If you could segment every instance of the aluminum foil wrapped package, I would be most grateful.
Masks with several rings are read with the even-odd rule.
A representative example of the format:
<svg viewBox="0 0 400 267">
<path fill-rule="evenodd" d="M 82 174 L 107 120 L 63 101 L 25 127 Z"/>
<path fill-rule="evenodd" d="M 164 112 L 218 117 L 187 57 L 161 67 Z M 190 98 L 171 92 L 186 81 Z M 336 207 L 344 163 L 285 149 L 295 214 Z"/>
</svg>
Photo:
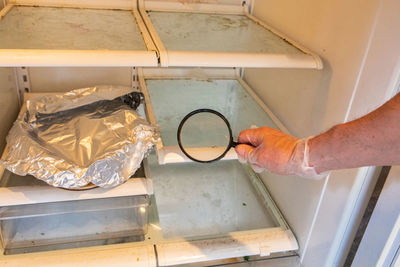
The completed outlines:
<svg viewBox="0 0 400 267">
<path fill-rule="evenodd" d="M 53 186 L 73 189 L 83 187 L 91 183 L 101 187 L 113 187 L 123 183 L 131 177 L 140 166 L 143 159 L 147 155 L 159 138 L 158 130 L 139 115 L 136 109 L 140 103 L 142 95 L 131 88 L 114 86 L 99 86 L 75 90 L 62 94 L 54 94 L 27 101 L 25 107 L 15 122 L 7 137 L 8 153 L 1 163 L 7 169 L 19 175 L 25 175 L 29 174 Z"/>
</svg>

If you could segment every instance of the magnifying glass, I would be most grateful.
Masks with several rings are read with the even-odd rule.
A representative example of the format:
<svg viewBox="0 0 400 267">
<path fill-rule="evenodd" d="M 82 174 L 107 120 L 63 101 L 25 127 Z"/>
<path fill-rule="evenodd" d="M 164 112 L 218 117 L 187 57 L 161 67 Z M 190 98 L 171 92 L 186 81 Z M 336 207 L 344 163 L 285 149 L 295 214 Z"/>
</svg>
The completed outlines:
<svg viewBox="0 0 400 267">
<path fill-rule="evenodd" d="M 227 119 L 220 112 L 210 109 L 204 109 L 195 110 L 186 115 L 180 123 L 178 129 L 177 134 L 178 144 L 182 152 L 191 160 L 202 163 L 210 163 L 222 159 L 232 147 L 236 147 L 239 143 L 233 141 L 233 137 L 231 127 Z"/>
</svg>

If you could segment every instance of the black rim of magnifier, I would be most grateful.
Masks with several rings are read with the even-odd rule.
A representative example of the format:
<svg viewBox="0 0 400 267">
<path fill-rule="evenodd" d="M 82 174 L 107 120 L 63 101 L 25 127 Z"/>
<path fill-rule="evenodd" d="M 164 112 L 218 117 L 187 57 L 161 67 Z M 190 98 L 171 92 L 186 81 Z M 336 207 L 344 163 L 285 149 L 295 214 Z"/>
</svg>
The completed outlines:
<svg viewBox="0 0 400 267">
<path fill-rule="evenodd" d="M 222 114 L 217 111 L 211 109 L 201 108 L 203 109 L 198 109 L 193 111 L 189 113 L 184 117 L 180 123 L 178 128 L 177 135 L 178 144 L 182 152 L 190 159 L 196 162 L 203 163 L 210 163 L 219 160 L 225 156 L 226 154 L 230 149 L 232 147 L 236 146 L 236 142 L 233 141 L 233 137 L 231 128 L 229 123 L 227 119 Z M 198 114 L 199 113 L 212 113 L 220 117 L 225 123 L 229 131 L 229 135 L 230 141 L 229 139 L 229 144 L 226 149 L 221 155 L 214 159 L 205 161 L 194 158 L 187 153 L 181 143 L 181 131 L 184 124 L 188 119 L 194 115 Z"/>
</svg>

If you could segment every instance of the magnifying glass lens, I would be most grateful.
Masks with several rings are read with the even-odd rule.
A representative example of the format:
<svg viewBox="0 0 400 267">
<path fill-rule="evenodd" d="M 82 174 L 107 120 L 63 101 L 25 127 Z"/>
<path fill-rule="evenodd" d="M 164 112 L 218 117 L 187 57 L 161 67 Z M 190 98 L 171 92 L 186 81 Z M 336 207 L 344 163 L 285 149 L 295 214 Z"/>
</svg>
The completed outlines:
<svg viewBox="0 0 400 267">
<path fill-rule="evenodd" d="M 219 116 L 210 112 L 200 112 L 202 113 L 197 113 L 189 117 L 182 125 L 180 133 L 180 144 L 186 154 L 197 161 L 206 162 L 212 161 L 222 156 L 230 145 L 231 140 L 230 129 L 226 122 Z"/>
</svg>

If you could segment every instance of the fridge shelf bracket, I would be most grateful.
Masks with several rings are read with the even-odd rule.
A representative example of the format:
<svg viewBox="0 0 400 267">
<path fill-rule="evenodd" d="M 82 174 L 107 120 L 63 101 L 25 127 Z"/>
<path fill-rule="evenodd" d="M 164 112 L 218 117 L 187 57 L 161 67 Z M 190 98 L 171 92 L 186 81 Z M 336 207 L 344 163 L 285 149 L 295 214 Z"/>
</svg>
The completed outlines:
<svg viewBox="0 0 400 267">
<path fill-rule="evenodd" d="M 16 67 L 14 70 L 15 75 L 17 83 L 16 90 L 17 88 L 17 93 L 20 106 L 22 106 L 24 101 L 24 95 L 25 93 L 29 93 L 31 90 L 31 86 L 29 73 L 29 69 L 26 67 Z"/>
<path fill-rule="evenodd" d="M 4 5 L 3 9 L 0 10 L 0 20 L 11 10 L 14 5 L 13 4 L 9 4 L 9 3 L 5 5 Z M 6 3 L 5 0 L 4 3 Z"/>
<path fill-rule="evenodd" d="M 132 76 L 131 86 L 133 89 L 138 90 L 139 88 L 138 73 L 138 69 L 136 67 L 132 67 L 131 70 L 131 78 Z"/>
<path fill-rule="evenodd" d="M 156 48 L 155 51 L 157 51 L 157 56 L 158 64 L 164 67 L 168 67 L 168 63 L 164 63 L 161 59 L 163 58 L 167 58 L 168 56 L 166 49 L 163 44 L 148 16 L 145 9 L 144 8 L 144 0 L 138 0 L 138 7 L 139 13 L 145 25 L 146 25 L 147 31 L 146 38 L 147 34 L 152 41 Z"/>
</svg>

